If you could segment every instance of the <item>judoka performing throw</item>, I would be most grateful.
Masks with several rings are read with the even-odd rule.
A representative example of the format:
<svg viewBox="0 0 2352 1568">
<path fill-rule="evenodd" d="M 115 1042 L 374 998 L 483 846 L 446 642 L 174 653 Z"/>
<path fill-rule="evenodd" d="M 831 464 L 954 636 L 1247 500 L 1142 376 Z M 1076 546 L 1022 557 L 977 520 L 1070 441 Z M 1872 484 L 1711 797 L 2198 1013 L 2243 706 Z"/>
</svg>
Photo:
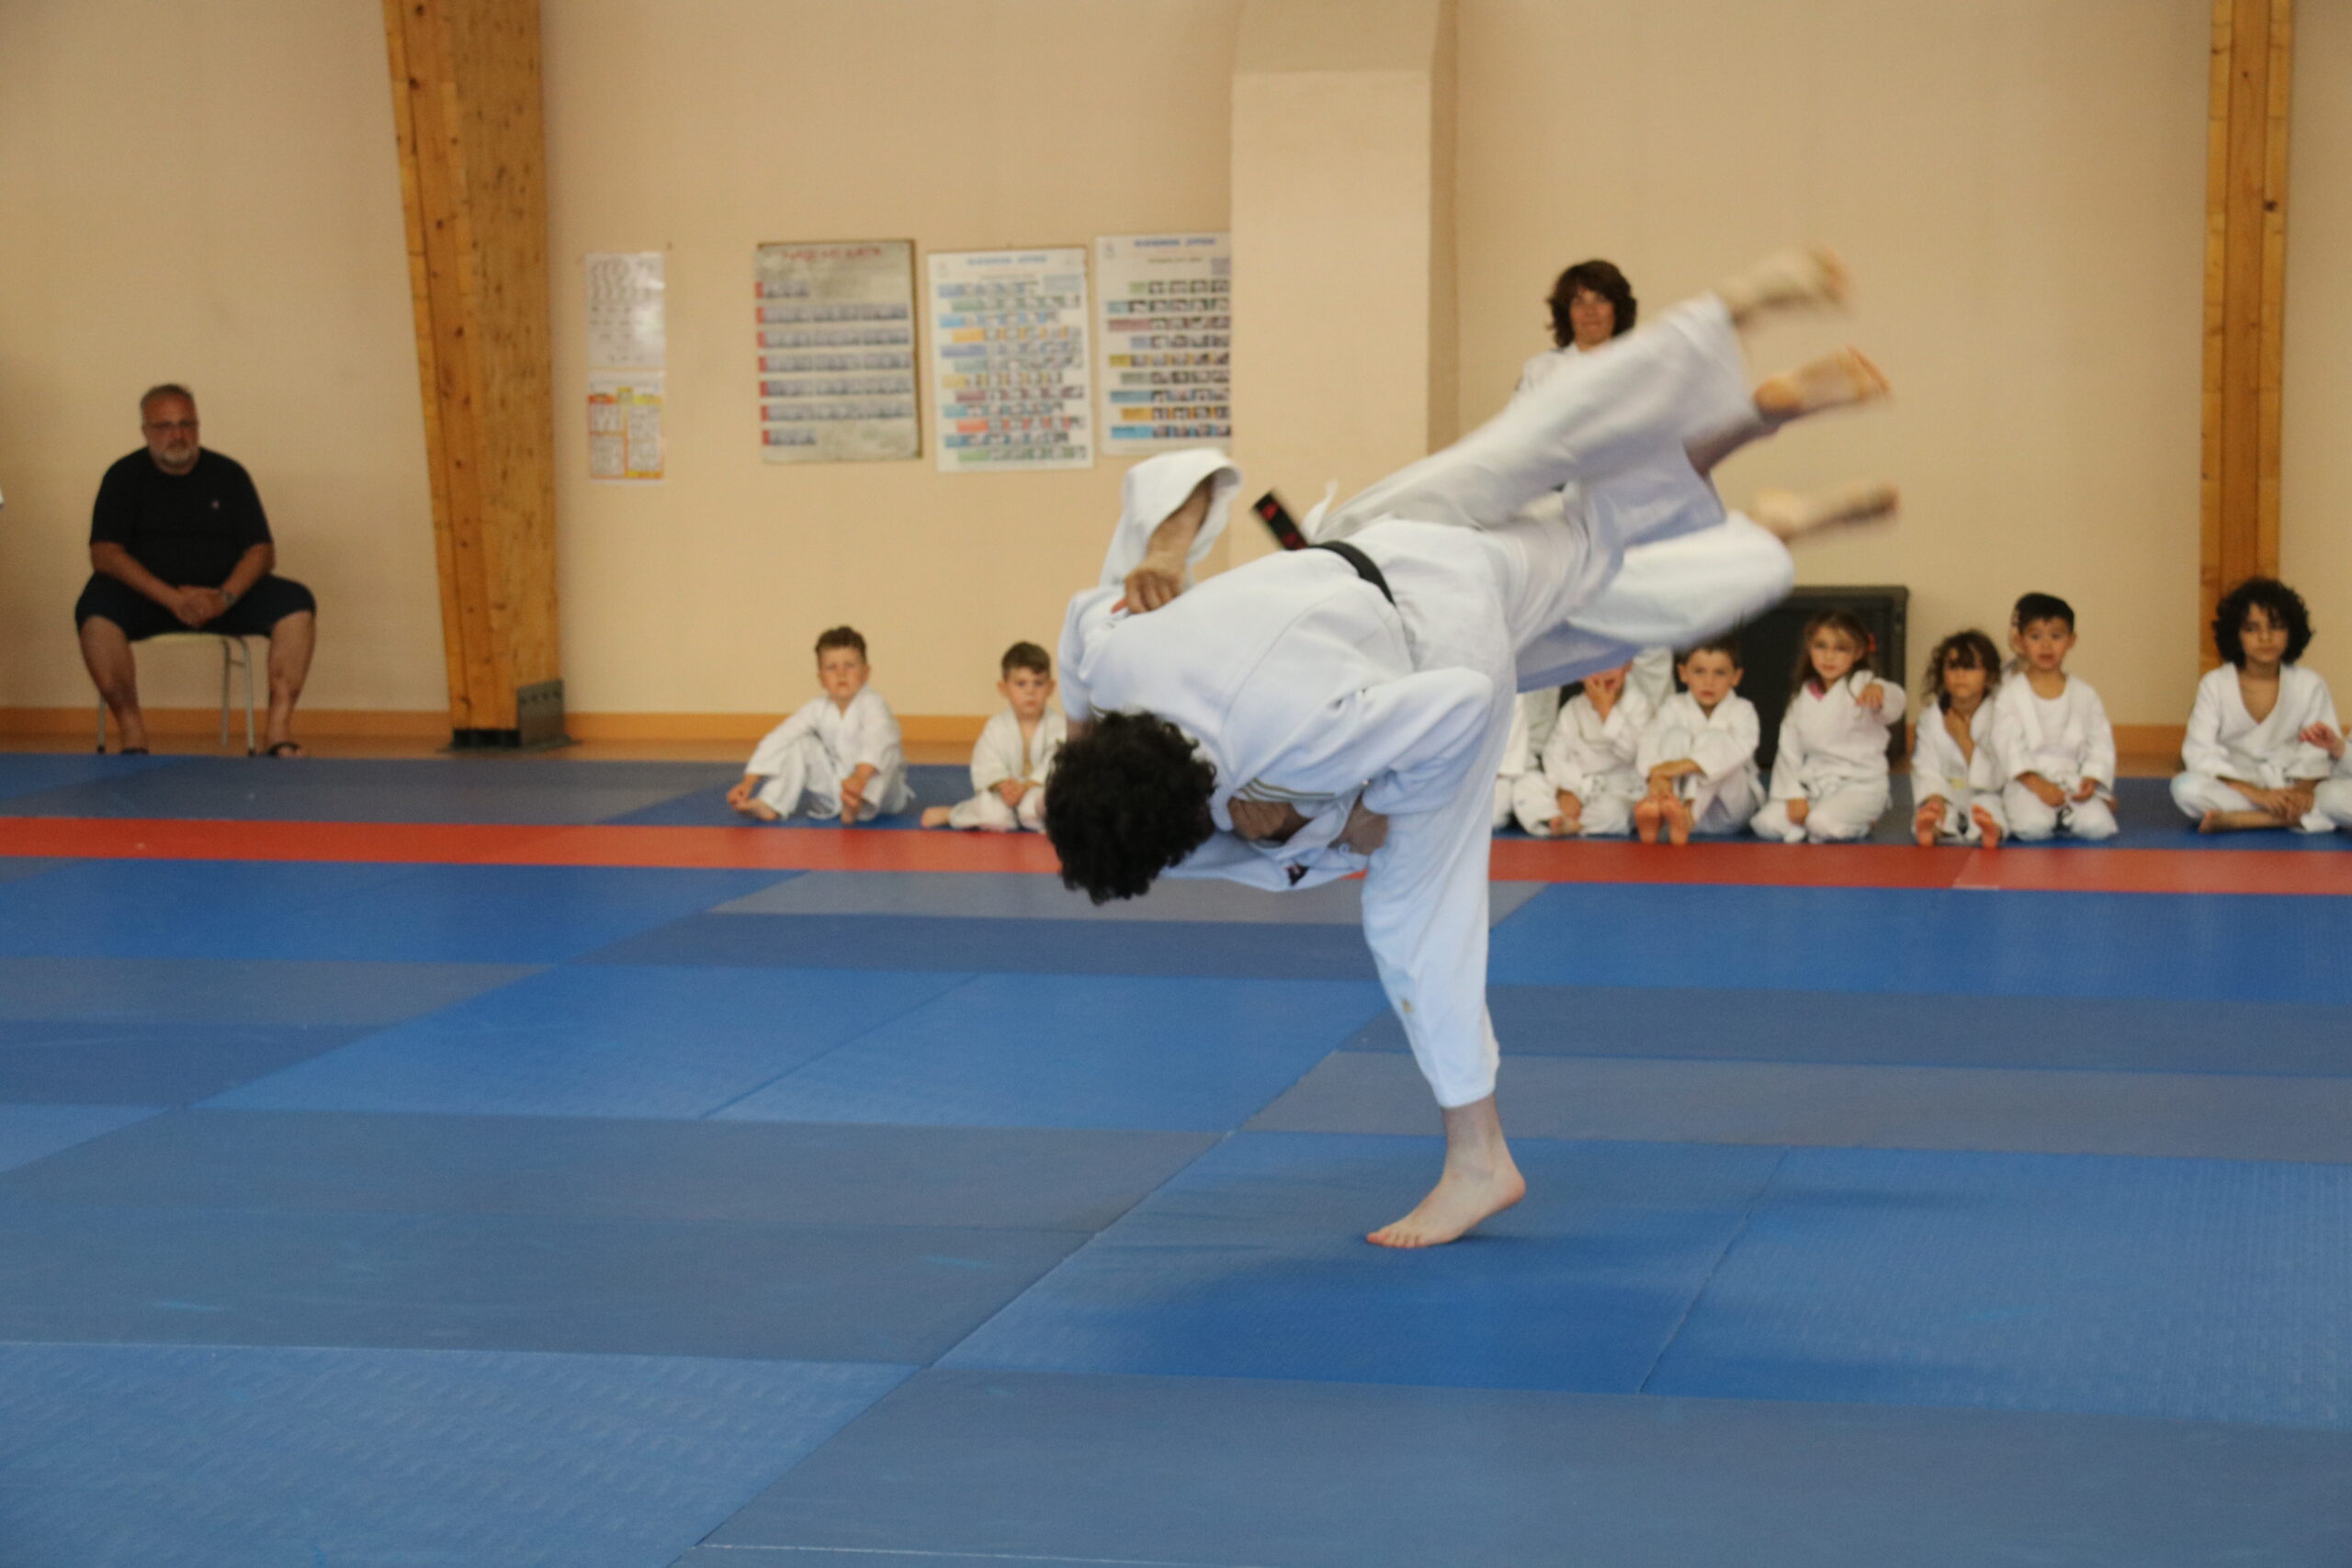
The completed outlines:
<svg viewBox="0 0 2352 1568">
<path fill-rule="evenodd" d="M 1783 253 L 1567 367 L 1456 445 L 1400 471 L 1307 527 L 1315 547 L 1262 558 L 1191 587 L 1188 578 L 1224 526 L 1240 473 L 1217 451 L 1174 453 L 1136 466 L 1101 583 L 1072 599 L 1059 649 L 1071 735 L 1048 793 L 1046 821 L 1068 885 L 1101 901 L 1142 896 L 1159 874 L 1221 876 L 1272 889 L 1302 888 L 1362 871 L 1363 929 L 1385 988 L 1443 1113 L 1446 1153 L 1439 1183 L 1413 1211 L 1367 1239 L 1407 1248 L 1449 1242 L 1524 1195 L 1494 1103 L 1498 1049 L 1485 1004 L 1491 795 L 1518 690 L 1555 684 L 1623 662 L 1641 648 L 1696 641 L 1770 606 L 1794 581 L 1785 543 L 1811 528 L 1890 513 L 1892 489 L 1864 484 L 1811 499 L 1776 491 L 1727 516 L 1703 472 L 1735 446 L 1801 415 L 1882 396 L 1885 379 L 1853 350 L 1748 387 L 1736 329 L 1769 311 L 1841 303 L 1848 281 L 1834 255 Z"/>
</svg>

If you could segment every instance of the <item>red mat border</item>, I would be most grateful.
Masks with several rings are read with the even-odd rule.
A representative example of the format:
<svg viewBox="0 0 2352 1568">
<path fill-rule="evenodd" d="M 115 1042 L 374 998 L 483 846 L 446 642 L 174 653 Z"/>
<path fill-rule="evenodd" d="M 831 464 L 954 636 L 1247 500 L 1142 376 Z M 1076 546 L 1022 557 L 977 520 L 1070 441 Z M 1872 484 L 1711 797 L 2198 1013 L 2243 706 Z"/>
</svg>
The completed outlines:
<svg viewBox="0 0 2352 1568">
<path fill-rule="evenodd" d="M 825 829 L 516 826 L 180 819 L 0 818 L 0 857 L 32 857 L 720 869 L 1053 874 L 1058 868 L 1049 844 L 1035 836 Z M 1494 845 L 1493 875 L 1510 881 L 2194 894 L 2352 896 L 2352 855 L 2258 851 L 2203 852 L 2102 848 L 2010 848 L 1996 852 L 1885 845 L 1815 846 L 1711 842 L 1677 849 L 1632 843 L 1500 840 Z"/>
</svg>

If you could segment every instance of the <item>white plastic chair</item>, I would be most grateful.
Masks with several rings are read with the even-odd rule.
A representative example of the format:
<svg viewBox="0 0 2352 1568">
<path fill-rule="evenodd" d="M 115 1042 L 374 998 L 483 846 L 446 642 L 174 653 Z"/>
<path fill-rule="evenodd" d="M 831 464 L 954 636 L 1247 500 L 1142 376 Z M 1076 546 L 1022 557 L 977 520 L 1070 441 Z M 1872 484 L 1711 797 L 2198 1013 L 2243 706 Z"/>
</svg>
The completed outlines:
<svg viewBox="0 0 2352 1568">
<path fill-rule="evenodd" d="M 232 671 L 242 671 L 243 676 L 247 755 L 254 756 L 257 750 L 253 654 L 243 635 L 198 630 L 185 630 L 159 634 L 142 640 L 148 644 L 212 641 L 219 643 L 222 657 L 221 691 L 219 739 L 224 746 L 230 738 Z M 101 755 L 106 752 L 107 708 L 102 697 L 96 702 L 96 750 Z"/>
</svg>

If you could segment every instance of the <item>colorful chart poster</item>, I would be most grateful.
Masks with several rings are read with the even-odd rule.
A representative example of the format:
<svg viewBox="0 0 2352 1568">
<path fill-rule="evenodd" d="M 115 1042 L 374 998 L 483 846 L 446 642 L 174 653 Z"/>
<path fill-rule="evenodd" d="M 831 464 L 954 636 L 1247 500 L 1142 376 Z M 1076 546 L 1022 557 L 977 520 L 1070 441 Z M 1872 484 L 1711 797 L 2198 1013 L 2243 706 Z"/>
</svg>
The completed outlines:
<svg viewBox="0 0 2352 1568">
<path fill-rule="evenodd" d="M 938 417 L 937 460 L 942 472 L 1014 471 L 1091 467 L 1093 461 L 1091 364 L 1088 349 L 1086 251 L 1075 248 L 931 254 L 929 258 L 933 370 Z"/>
<path fill-rule="evenodd" d="M 1104 452 L 1139 454 L 1230 442 L 1231 236 L 1221 232 L 1097 238 L 1096 280 L 1101 306 Z"/>
<path fill-rule="evenodd" d="M 590 478 L 608 481 L 658 481 L 664 478 L 662 417 L 663 371 L 591 371 L 587 394 Z"/>
<path fill-rule="evenodd" d="M 584 307 L 588 378 L 586 402 L 590 479 L 608 482 L 658 482 L 663 479 L 662 412 L 666 354 L 666 273 L 664 254 L 657 253 L 589 253 L 584 257 Z"/>
<path fill-rule="evenodd" d="M 908 459 L 921 455 L 914 319 L 913 243 L 910 240 L 761 244 L 754 254 L 761 444 L 764 459 L 775 463 Z"/>
</svg>

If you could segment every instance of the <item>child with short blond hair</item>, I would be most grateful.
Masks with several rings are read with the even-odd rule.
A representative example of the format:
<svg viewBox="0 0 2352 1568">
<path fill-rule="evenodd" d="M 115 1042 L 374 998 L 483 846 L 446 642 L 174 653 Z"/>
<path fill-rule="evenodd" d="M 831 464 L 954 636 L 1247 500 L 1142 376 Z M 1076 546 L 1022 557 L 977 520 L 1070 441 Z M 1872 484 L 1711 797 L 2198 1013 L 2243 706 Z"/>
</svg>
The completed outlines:
<svg viewBox="0 0 2352 1568">
<path fill-rule="evenodd" d="M 970 768 L 975 795 L 953 807 L 933 807 L 922 812 L 922 827 L 990 831 L 1043 830 L 1048 775 L 1068 734 L 1064 715 L 1051 704 L 1055 689 L 1049 655 L 1039 645 L 1021 640 L 1002 654 L 998 691 L 1008 705 L 990 718 L 976 743 Z"/>
<path fill-rule="evenodd" d="M 886 701 L 867 685 L 871 673 L 864 637 L 844 625 L 826 630 L 816 641 L 818 676 L 822 693 L 772 730 L 756 750 L 742 778 L 728 791 L 727 801 L 735 810 L 762 821 L 780 821 L 805 805 L 810 817 L 839 818 L 843 827 L 904 809 L 910 802 L 899 724 Z"/>
</svg>

